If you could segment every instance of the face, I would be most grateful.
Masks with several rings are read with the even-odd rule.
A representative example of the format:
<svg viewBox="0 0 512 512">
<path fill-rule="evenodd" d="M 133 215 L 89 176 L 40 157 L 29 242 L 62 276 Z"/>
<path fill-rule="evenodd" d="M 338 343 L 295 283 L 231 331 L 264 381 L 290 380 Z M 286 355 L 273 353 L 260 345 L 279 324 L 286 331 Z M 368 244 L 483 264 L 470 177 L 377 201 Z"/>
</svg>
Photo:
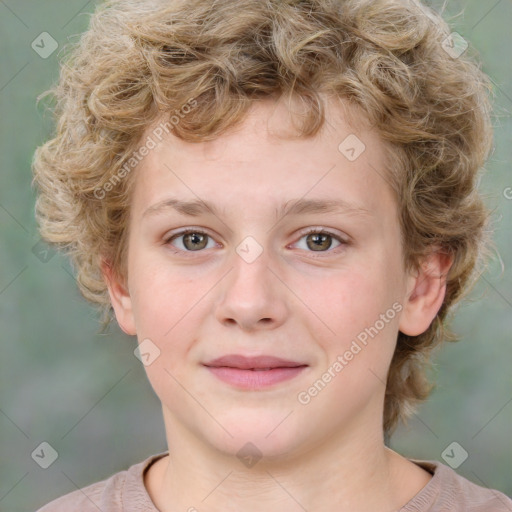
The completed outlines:
<svg viewBox="0 0 512 512">
<path fill-rule="evenodd" d="M 149 364 L 145 368 L 151 384 L 162 403 L 167 428 L 182 432 L 219 450 L 234 454 L 249 441 L 267 456 L 306 452 L 326 439 L 380 430 L 386 377 L 400 327 L 414 330 L 412 314 L 404 307 L 416 281 L 403 270 L 397 206 L 385 177 L 383 145 L 375 133 L 348 125 L 342 105 L 331 105 L 328 124 L 312 139 L 278 139 L 273 132 L 292 133 L 286 106 L 267 101 L 257 103 L 241 126 L 211 142 L 187 143 L 171 135 L 150 152 L 137 170 L 130 220 L 127 287 L 111 284 L 109 288 L 119 324 L 126 333 L 136 335 Z"/>
</svg>

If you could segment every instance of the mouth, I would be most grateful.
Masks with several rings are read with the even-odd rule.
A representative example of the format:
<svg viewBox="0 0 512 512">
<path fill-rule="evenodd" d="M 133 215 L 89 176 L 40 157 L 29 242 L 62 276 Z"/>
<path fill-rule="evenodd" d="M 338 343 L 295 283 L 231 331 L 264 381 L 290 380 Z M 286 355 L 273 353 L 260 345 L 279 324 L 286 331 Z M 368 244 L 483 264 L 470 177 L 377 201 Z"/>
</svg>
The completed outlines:
<svg viewBox="0 0 512 512">
<path fill-rule="evenodd" d="M 240 389 L 245 389 L 254 390 L 272 386 L 277 384 L 294 378 L 304 371 L 309 365 L 305 363 L 279 358 L 272 356 L 264 356 L 248 357 L 240 355 L 229 355 L 210 361 L 204 365 L 213 375 L 222 381 Z"/>
</svg>

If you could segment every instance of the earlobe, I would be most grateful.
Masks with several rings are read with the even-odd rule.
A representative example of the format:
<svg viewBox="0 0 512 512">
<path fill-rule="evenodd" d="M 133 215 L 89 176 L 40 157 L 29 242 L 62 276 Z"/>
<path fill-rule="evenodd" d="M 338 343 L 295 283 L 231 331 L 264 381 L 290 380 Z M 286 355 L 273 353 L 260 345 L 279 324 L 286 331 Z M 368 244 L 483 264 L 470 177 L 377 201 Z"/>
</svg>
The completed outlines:
<svg viewBox="0 0 512 512">
<path fill-rule="evenodd" d="M 441 307 L 446 293 L 446 278 L 453 261 L 453 256 L 439 250 L 435 250 L 424 259 L 419 270 L 409 276 L 407 293 L 404 299 L 404 306 L 399 325 L 399 330 L 408 336 L 418 336 L 427 330 Z"/>
<path fill-rule="evenodd" d="M 111 265 L 104 259 L 102 259 L 101 268 L 103 276 L 108 288 L 112 306 L 114 309 L 117 321 L 121 329 L 128 335 L 136 335 L 136 331 L 135 326 L 132 305 L 132 301 L 126 285 L 120 281 L 113 271 Z"/>
</svg>

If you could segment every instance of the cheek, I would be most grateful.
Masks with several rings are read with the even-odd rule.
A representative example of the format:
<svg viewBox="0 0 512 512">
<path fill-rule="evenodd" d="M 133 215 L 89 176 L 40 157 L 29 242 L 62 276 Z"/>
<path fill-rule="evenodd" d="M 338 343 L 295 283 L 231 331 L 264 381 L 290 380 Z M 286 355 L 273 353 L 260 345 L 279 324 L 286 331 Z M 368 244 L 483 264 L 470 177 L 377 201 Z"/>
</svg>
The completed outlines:
<svg viewBox="0 0 512 512">
<path fill-rule="evenodd" d="M 315 341 L 321 345 L 326 357 L 310 381 L 310 387 L 303 390 L 311 399 L 313 415 L 324 418 L 329 422 L 328 415 L 333 415 L 340 421 L 347 421 L 351 415 L 384 392 L 388 369 L 394 351 L 398 329 L 398 321 L 401 305 L 395 299 L 393 290 L 386 286 L 382 276 L 366 270 L 358 272 L 354 271 L 342 279 L 330 281 L 324 294 L 315 293 L 316 308 L 322 303 L 325 307 L 320 315 L 325 324 L 329 325 L 329 330 L 322 329 L 327 333 L 325 337 L 317 337 Z"/>
<path fill-rule="evenodd" d="M 146 270 L 138 274 L 138 279 L 132 295 L 133 311 L 136 321 L 139 344 L 148 339 L 157 347 L 155 350 L 158 356 L 151 364 L 145 367 L 148 378 L 158 396 L 167 396 L 166 400 L 172 400 L 172 396 L 181 396 L 182 390 L 178 383 L 186 377 L 187 369 L 186 365 L 190 349 L 197 338 L 198 328 L 201 322 L 201 315 L 205 314 L 205 304 L 202 300 L 208 287 L 175 272 L 171 274 L 163 267 L 155 265 L 148 265 Z"/>
<path fill-rule="evenodd" d="M 326 356 L 325 367 L 319 369 L 321 379 L 324 371 L 329 371 L 337 377 L 332 379 L 333 384 L 324 396 L 334 399 L 343 396 L 345 401 L 350 400 L 350 396 L 360 394 L 368 398 L 386 382 L 387 373 L 396 343 L 399 316 L 402 306 L 397 300 L 396 290 L 386 277 L 385 265 L 377 264 L 358 269 L 353 268 L 342 277 L 327 282 L 323 294 L 315 293 L 315 307 L 322 312 L 321 317 L 324 323 L 330 327 L 325 338 L 316 340 L 322 343 Z M 327 381 L 332 377 L 326 375 Z M 391 276 L 393 268 L 389 268 Z"/>
<path fill-rule="evenodd" d="M 362 269 L 351 269 L 337 277 L 325 279 L 322 287 L 311 287 L 314 291 L 306 295 L 311 308 L 320 312 L 320 316 L 335 334 L 336 338 L 345 339 L 356 336 L 359 332 L 372 325 L 379 319 L 380 314 L 384 314 L 395 303 L 396 295 L 393 289 L 379 273 L 377 269 L 366 268 Z"/>
<path fill-rule="evenodd" d="M 147 264 L 142 272 L 138 272 L 136 285 L 132 296 L 134 313 L 140 330 L 138 334 L 145 335 L 146 330 L 161 337 L 168 337 L 176 326 L 186 317 L 188 313 L 201 299 L 205 292 L 199 281 L 188 278 L 177 272 L 170 273 L 167 268 L 157 265 Z"/>
<path fill-rule="evenodd" d="M 158 356 L 150 365 L 144 366 L 149 381 L 155 392 L 162 402 L 171 407 L 178 407 L 187 397 L 183 387 L 191 370 L 189 353 L 197 337 L 198 332 L 196 328 L 200 322 L 199 316 L 202 312 L 202 308 L 197 303 L 202 295 L 196 287 L 177 282 L 173 282 L 172 286 L 165 281 L 160 280 L 148 282 L 146 287 L 138 294 L 136 310 L 139 343 L 148 338 L 157 346 Z"/>
</svg>

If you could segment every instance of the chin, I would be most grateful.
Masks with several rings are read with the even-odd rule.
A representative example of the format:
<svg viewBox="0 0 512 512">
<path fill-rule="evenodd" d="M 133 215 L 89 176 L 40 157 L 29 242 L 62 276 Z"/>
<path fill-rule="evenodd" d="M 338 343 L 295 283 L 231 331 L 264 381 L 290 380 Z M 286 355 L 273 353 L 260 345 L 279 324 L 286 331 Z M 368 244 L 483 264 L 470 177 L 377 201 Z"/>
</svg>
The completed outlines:
<svg viewBox="0 0 512 512">
<path fill-rule="evenodd" d="M 293 418 L 293 413 L 286 417 L 291 411 L 284 414 L 280 411 L 265 414 L 260 410 L 245 410 L 237 414 L 234 410 L 229 413 L 229 417 L 225 415 L 218 419 L 233 437 L 229 436 L 223 429 L 216 429 L 216 435 L 212 438 L 212 430 L 206 435 L 208 441 L 217 449 L 225 454 L 237 456 L 239 458 L 249 457 L 258 458 L 265 457 L 269 462 L 273 459 L 282 459 L 284 455 L 289 455 L 300 450 L 307 434 L 305 428 L 298 428 L 297 418 Z"/>
</svg>

